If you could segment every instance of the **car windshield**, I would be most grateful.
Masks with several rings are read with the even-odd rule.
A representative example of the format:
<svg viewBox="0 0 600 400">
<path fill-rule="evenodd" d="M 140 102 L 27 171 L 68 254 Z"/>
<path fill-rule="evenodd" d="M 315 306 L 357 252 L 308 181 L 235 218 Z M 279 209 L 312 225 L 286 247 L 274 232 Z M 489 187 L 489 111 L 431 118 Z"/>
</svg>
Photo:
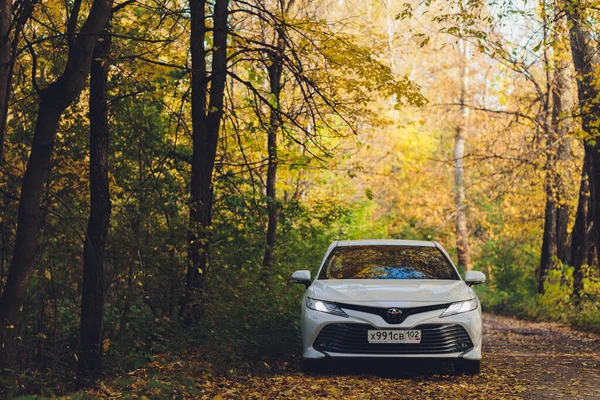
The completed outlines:
<svg viewBox="0 0 600 400">
<path fill-rule="evenodd" d="M 371 245 L 363 246 L 344 246 L 336 247 L 330 254 L 319 275 L 319 279 L 425 279 L 448 280 L 459 280 L 460 278 L 453 267 L 437 247 L 413 246 Z"/>
</svg>

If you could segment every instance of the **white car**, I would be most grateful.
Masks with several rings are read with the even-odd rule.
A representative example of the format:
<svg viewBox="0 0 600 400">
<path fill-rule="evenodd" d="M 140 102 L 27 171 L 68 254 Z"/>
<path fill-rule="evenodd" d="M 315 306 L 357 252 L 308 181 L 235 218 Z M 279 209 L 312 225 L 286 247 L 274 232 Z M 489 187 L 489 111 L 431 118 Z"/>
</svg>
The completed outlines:
<svg viewBox="0 0 600 400">
<path fill-rule="evenodd" d="M 303 298 L 301 328 L 303 347 L 303 369 L 314 370 L 325 358 L 360 357 L 392 357 L 449 359 L 455 361 L 455 371 L 473 374 L 480 372 L 482 337 L 482 316 L 479 300 L 471 286 L 486 281 L 483 272 L 468 271 L 463 281 L 443 246 L 435 242 L 400 240 L 335 241 L 327 251 L 316 277 L 313 281 L 309 270 L 296 271 L 292 276 L 292 281 L 306 285 L 306 292 Z"/>
</svg>

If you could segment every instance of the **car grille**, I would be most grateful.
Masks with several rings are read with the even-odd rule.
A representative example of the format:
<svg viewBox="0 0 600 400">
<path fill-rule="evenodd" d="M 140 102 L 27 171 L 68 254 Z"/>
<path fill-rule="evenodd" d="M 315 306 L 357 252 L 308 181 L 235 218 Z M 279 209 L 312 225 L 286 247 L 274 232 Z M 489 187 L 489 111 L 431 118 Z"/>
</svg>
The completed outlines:
<svg viewBox="0 0 600 400">
<path fill-rule="evenodd" d="M 368 306 L 352 304 L 336 303 L 340 308 L 354 310 L 381 316 L 388 324 L 401 324 L 408 316 L 420 313 L 436 310 L 445 310 L 451 303 L 441 304 L 426 306 L 407 308 L 392 308 L 400 311 L 400 314 L 392 315 L 388 312 L 391 308 L 385 308 Z"/>
<path fill-rule="evenodd" d="M 441 354 L 467 351 L 473 347 L 473 343 L 463 327 L 455 324 L 423 324 L 410 329 L 421 330 L 422 341 L 418 344 L 370 344 L 367 339 L 367 330 L 372 329 L 378 329 L 366 324 L 329 324 L 322 329 L 314 343 L 313 347 L 320 351 L 342 353 L 369 354 L 386 354 L 390 355 L 397 354 Z"/>
</svg>

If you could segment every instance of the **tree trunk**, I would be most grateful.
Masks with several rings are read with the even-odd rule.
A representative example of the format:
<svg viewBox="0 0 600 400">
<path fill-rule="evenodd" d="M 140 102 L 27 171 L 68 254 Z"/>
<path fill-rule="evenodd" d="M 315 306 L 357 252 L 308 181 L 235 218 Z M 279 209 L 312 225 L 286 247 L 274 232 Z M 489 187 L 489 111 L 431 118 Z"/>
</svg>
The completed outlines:
<svg viewBox="0 0 600 400">
<path fill-rule="evenodd" d="M 276 50 L 274 49 L 270 55 L 269 59 L 271 64 L 268 69 L 270 88 L 270 93 L 274 101 L 274 108 L 270 108 L 270 114 L 268 130 L 268 163 L 266 185 L 268 219 L 266 237 L 266 247 L 263 261 L 263 265 L 267 274 L 272 270 L 274 259 L 274 252 L 277 236 L 278 214 L 279 209 L 276 194 L 276 186 L 278 162 L 277 135 L 281 123 L 280 108 L 280 97 L 282 86 L 281 80 L 283 73 L 283 54 L 285 50 L 285 42 L 284 38 L 283 27 L 278 27 Z"/>
<path fill-rule="evenodd" d="M 579 99 L 579 106 L 582 116 L 582 129 L 594 140 L 586 145 L 586 163 L 588 167 L 587 171 L 590 191 L 589 211 L 591 215 L 592 227 L 591 236 L 595 242 L 596 248 L 600 248 L 598 229 L 600 225 L 600 144 L 598 140 L 598 118 L 600 111 L 599 96 L 600 92 L 597 86 L 595 74 L 599 66 L 596 46 L 595 48 L 591 27 L 587 26 L 579 3 L 570 3 L 566 9 L 568 18 L 570 22 L 570 35 L 571 51 L 577 77 L 577 84 Z M 584 261 L 587 256 L 588 249 L 584 247 L 580 256 Z M 578 273 L 581 280 L 581 272 L 580 267 Z"/>
<path fill-rule="evenodd" d="M 543 239 L 539 271 L 538 274 L 538 293 L 544 293 L 544 283 L 548 273 L 553 264 L 553 260 L 557 254 L 557 239 L 556 235 L 557 229 L 557 212 L 556 203 L 554 199 L 554 194 L 551 187 L 551 185 L 548 181 L 546 184 L 546 201 L 544 227 Z"/>
<path fill-rule="evenodd" d="M 588 153 L 591 149 L 586 145 L 586 153 L 583 159 L 583 164 L 581 168 L 581 185 L 579 191 L 579 199 L 577 203 L 577 213 L 575 216 L 575 224 L 571 236 L 571 262 L 573 266 L 573 292 L 577 300 L 581 296 L 583 273 L 583 265 L 587 262 L 587 257 L 589 244 L 588 223 L 589 187 L 587 172 L 589 168 L 589 161 L 592 155 Z"/>
<path fill-rule="evenodd" d="M 538 115 L 542 125 L 545 139 L 545 145 L 547 149 L 546 156 L 546 161 L 544 166 L 545 174 L 545 187 L 546 203 L 544 217 L 543 239 L 541 252 L 540 263 L 538 270 L 538 293 L 543 293 L 544 289 L 544 283 L 549 270 L 551 269 L 557 251 L 556 236 L 556 204 L 554 186 L 554 166 L 556 158 L 553 149 L 555 138 L 555 133 L 552 127 L 552 116 L 551 107 L 553 87 L 552 71 L 548 54 L 549 46 L 545 44 L 543 54 L 543 58 L 545 77 L 546 90 L 544 94 L 539 96 L 543 105 L 542 110 Z M 544 43 L 548 43 L 548 23 L 546 11 L 546 4 L 542 2 L 543 28 L 543 39 Z"/>
<path fill-rule="evenodd" d="M 102 37 L 103 40 L 96 45 L 91 66 L 90 85 L 90 98 L 89 102 L 90 112 L 90 212 L 84 249 L 83 283 L 80 328 L 80 354 L 78 366 L 79 378 L 93 379 L 99 376 L 101 368 L 100 361 L 102 346 L 102 323 L 104 308 L 104 255 L 110 220 L 111 204 L 109 193 L 108 162 L 110 135 L 108 123 L 108 105 L 107 94 L 109 57 L 111 42 L 111 38 L 107 29 Z"/>
<path fill-rule="evenodd" d="M 11 40 L 10 35 L 12 20 L 12 0 L 1 0 L 0 3 L 0 119 L 0 166 L 3 162 L 4 158 L 4 147 L 6 132 L 6 120 L 10 91 L 10 87 L 11 53 Z"/>
<path fill-rule="evenodd" d="M 569 216 L 570 210 L 568 204 L 566 204 L 564 197 L 559 195 L 557 200 L 556 221 L 556 228 L 557 258 L 564 264 L 569 264 L 570 261 L 569 256 L 569 246 L 568 241 L 569 237 L 568 232 Z M 564 181 L 560 181 L 561 185 L 558 190 L 564 195 L 566 191 L 566 186 L 564 185 Z"/>
<path fill-rule="evenodd" d="M 394 0 L 386 0 L 386 9 L 387 13 L 386 18 L 387 44 L 388 48 L 389 64 L 392 72 L 396 72 L 395 57 L 395 53 L 396 47 L 394 43 L 394 39 L 397 20 L 393 12 Z"/>
<path fill-rule="evenodd" d="M 193 147 L 192 173 L 190 191 L 191 198 L 190 213 L 190 226 L 188 237 L 190 245 L 189 252 L 189 263 L 186 280 L 186 303 L 188 303 L 192 291 L 199 286 L 200 275 L 206 271 L 206 252 L 208 248 L 208 232 L 204 232 L 204 227 L 210 226 L 209 210 L 210 204 L 206 203 L 206 198 L 211 199 L 211 186 L 210 177 L 207 183 L 205 178 L 211 175 L 206 173 L 205 166 L 207 162 L 205 122 L 206 118 L 206 93 L 208 89 L 206 62 L 207 53 L 204 44 L 206 33 L 206 0 L 190 0 L 191 34 L 190 42 L 192 63 L 191 86 L 192 99 L 191 103 L 192 121 Z M 188 304 L 183 304 L 180 311 L 182 313 Z"/>
<path fill-rule="evenodd" d="M 11 0 L 0 0 L 0 165 L 4 163 L 7 122 L 14 66 L 17 58 L 19 40 L 24 24 L 31 15 L 33 8 L 32 0 L 25 0 L 20 3 L 17 11 L 13 11 L 13 5 Z M 16 15 L 16 21 L 12 19 Z"/>
<path fill-rule="evenodd" d="M 554 72 L 552 120 L 552 128 L 557 140 L 557 147 L 555 168 L 556 218 L 556 255 L 561 262 L 566 263 L 568 254 L 568 234 L 569 212 L 566 182 L 568 178 L 564 176 L 564 172 L 571 157 L 570 138 L 573 122 L 571 113 L 573 105 L 571 63 L 567 56 L 570 50 L 568 42 L 562 40 L 555 49 L 554 58 L 555 67 Z M 568 32 L 567 21 L 564 17 L 554 21 L 554 28 L 561 38 Z"/>
<path fill-rule="evenodd" d="M 273 266 L 274 258 L 274 252 L 277 236 L 278 214 L 278 204 L 276 194 L 276 179 L 278 163 L 277 144 L 277 133 L 279 125 L 279 116 L 276 111 L 271 110 L 268 132 L 268 161 L 266 185 L 267 207 L 268 217 L 266 237 L 266 244 L 263 264 L 266 273 L 269 273 Z M 270 86 L 273 87 L 273 82 Z"/>
<path fill-rule="evenodd" d="M 549 88 L 552 96 L 551 101 L 551 118 L 550 123 L 546 130 L 546 181 L 545 185 L 546 203 L 543 240 L 538 278 L 538 293 L 543 293 L 545 279 L 556 257 L 565 263 L 567 256 L 567 231 L 569 212 L 566 202 L 566 186 L 563 171 L 570 155 L 569 133 L 571 126 L 570 112 L 571 108 L 571 89 L 570 63 L 565 57 L 568 51 L 566 44 L 559 41 L 554 52 L 554 68 L 552 82 Z M 560 33 L 567 31 L 566 18 L 560 18 L 554 22 L 554 29 Z M 547 104 L 546 113 L 550 112 Z"/>
<path fill-rule="evenodd" d="M 3 333 L 2 344 L 9 350 L 19 319 L 21 306 L 25 297 L 35 257 L 37 253 L 37 235 L 41 217 L 40 203 L 44 184 L 50 168 L 50 160 L 54 144 L 54 140 L 61 112 L 55 108 L 55 104 L 46 100 L 42 99 L 39 108 L 31 151 L 23 181 L 18 212 L 18 222 L 15 245 L 7 279 L 0 302 L 0 329 Z"/>
<path fill-rule="evenodd" d="M 459 46 L 459 51 L 460 63 L 459 67 L 460 81 L 460 121 L 456 128 L 455 140 L 453 156 L 455 183 L 456 228 L 456 242 L 458 261 L 459 267 L 468 270 L 472 269 L 470 256 L 469 235 L 467 225 L 467 216 L 466 212 L 467 206 L 465 191 L 464 176 L 464 163 L 466 132 L 468 121 L 469 111 L 466 101 L 468 81 L 468 50 L 466 41 L 461 40 L 461 46 Z"/>
<path fill-rule="evenodd" d="M 63 74 L 54 82 L 39 92 L 40 102 L 30 154 L 24 175 L 19 204 L 17 229 L 14 250 L 7 281 L 0 302 L 0 347 L 9 352 L 19 323 L 20 313 L 27 289 L 38 247 L 37 237 L 41 218 L 40 200 L 44 189 L 44 185 L 49 174 L 53 149 L 60 118 L 65 109 L 78 97 L 86 82 L 89 73 L 92 56 L 99 34 L 105 27 L 111 11 L 112 0 L 94 0 L 88 16 L 79 34 L 70 41 L 68 59 Z"/>
<path fill-rule="evenodd" d="M 190 192 L 191 196 L 189 240 L 189 263 L 186 281 L 186 294 L 180 315 L 189 304 L 190 297 L 194 292 L 202 289 L 208 268 L 208 254 L 211 237 L 213 190 L 213 174 L 220 128 L 223 112 L 223 102 L 227 71 L 228 4 L 228 0 L 216 0 L 214 5 L 212 67 L 210 78 L 207 77 L 206 65 L 207 51 L 204 46 L 206 31 L 206 0 L 190 0 L 192 76 L 191 88 L 192 92 L 192 129 L 193 143 L 192 172 Z M 206 92 L 209 92 L 208 109 L 206 105 Z M 210 91 L 207 89 L 210 81 Z"/>
</svg>

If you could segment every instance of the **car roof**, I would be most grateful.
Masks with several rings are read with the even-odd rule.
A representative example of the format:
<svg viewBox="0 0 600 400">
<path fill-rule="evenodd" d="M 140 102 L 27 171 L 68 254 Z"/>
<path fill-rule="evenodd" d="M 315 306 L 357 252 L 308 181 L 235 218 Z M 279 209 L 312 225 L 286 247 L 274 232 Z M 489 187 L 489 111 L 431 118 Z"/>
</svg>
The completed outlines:
<svg viewBox="0 0 600 400">
<path fill-rule="evenodd" d="M 435 247 L 437 247 L 435 242 L 431 241 L 408 240 L 390 239 L 370 239 L 366 240 L 346 240 L 334 242 L 336 246 L 353 246 L 376 245 L 403 246 Z"/>
</svg>

